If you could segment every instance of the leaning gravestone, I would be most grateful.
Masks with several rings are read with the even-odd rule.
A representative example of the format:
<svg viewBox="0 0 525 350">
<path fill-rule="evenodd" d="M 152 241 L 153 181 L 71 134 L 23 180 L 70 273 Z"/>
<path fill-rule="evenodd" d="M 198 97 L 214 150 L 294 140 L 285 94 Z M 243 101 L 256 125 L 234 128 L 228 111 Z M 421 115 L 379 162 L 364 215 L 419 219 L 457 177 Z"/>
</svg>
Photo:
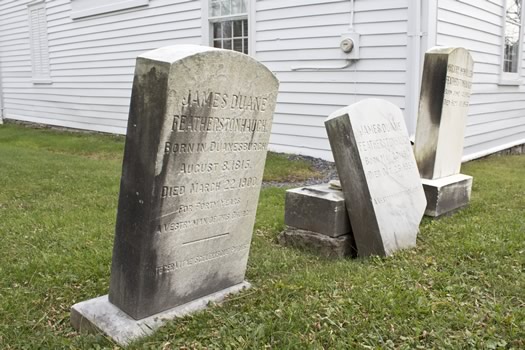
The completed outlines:
<svg viewBox="0 0 525 350">
<path fill-rule="evenodd" d="M 244 279 L 279 82 L 268 69 L 250 57 L 233 51 L 188 45 L 159 48 L 138 57 L 135 71 L 121 182 L 109 295 L 77 304 L 72 307 L 72 323 L 76 329 L 101 330 L 122 345 L 149 333 L 167 318 L 172 318 L 205 307 L 209 301 L 215 301 L 248 285 Z"/>
<path fill-rule="evenodd" d="M 436 217 L 453 212 L 469 203 L 472 183 L 472 177 L 467 175 L 459 174 L 463 152 L 464 135 L 465 131 L 471 91 L 473 72 L 473 60 L 469 52 L 463 48 L 454 48 L 438 47 L 428 51 L 425 56 L 418 118 L 416 132 L 414 151 L 428 202 L 426 215 Z"/>
<path fill-rule="evenodd" d="M 415 246 L 419 226 L 426 204 L 424 193 L 401 110 L 390 102 L 378 99 L 367 99 L 337 111 L 330 115 L 325 124 L 343 191 L 346 205 L 359 256 L 380 255 L 390 255 L 398 250 Z"/>
</svg>

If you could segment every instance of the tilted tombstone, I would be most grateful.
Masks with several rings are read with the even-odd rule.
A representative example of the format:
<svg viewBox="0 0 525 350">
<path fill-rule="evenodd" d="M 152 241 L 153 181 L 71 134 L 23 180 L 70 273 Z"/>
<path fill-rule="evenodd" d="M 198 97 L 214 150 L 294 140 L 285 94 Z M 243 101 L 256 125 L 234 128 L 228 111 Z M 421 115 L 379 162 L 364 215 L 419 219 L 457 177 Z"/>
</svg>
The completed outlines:
<svg viewBox="0 0 525 350">
<path fill-rule="evenodd" d="M 474 62 L 468 50 L 461 48 L 437 47 L 426 52 L 424 64 L 419 109 L 414 148 L 415 155 L 427 198 L 428 203 L 426 215 L 435 217 L 452 212 L 468 204 L 472 185 L 472 177 L 460 173 L 465 131 L 472 84 Z"/>
<path fill-rule="evenodd" d="M 330 115 L 325 124 L 343 191 L 346 205 L 359 256 L 380 255 L 390 255 L 398 250 L 415 246 L 420 223 L 426 204 L 424 193 L 401 110 L 390 102 L 378 99 L 367 99 L 337 111 Z"/>
<path fill-rule="evenodd" d="M 443 48 L 439 47 L 429 50 L 425 55 L 419 109 L 414 148 L 417 163 L 422 178 L 435 179 L 458 174 L 460 171 L 465 131 L 471 91 L 473 72 L 473 61 L 469 52 L 463 48 Z"/>
<path fill-rule="evenodd" d="M 137 58 L 124 156 L 111 274 L 109 297 L 105 296 L 74 305 L 72 309 L 72 323 L 77 328 L 99 328 L 122 345 L 149 332 L 160 325 L 158 320 L 179 315 L 205 306 L 208 301 L 215 301 L 247 285 L 244 280 L 279 82 L 267 68 L 249 56 L 232 51 L 189 45 L 166 47 L 144 53 Z"/>
</svg>

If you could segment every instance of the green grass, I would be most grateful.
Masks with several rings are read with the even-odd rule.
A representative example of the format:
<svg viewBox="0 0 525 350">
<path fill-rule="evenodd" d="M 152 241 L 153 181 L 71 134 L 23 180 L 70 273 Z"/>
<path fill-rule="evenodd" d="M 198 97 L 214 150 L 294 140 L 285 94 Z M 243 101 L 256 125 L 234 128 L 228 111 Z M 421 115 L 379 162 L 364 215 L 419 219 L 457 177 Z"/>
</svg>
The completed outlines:
<svg viewBox="0 0 525 350">
<path fill-rule="evenodd" d="M 292 162 L 288 160 L 287 155 L 283 154 L 269 152 L 267 156 L 267 166 L 266 166 L 263 179 L 266 181 L 295 182 L 302 181 L 311 178 L 316 178 L 323 177 L 309 163 L 303 160 L 296 160 Z"/>
<path fill-rule="evenodd" d="M 254 287 L 202 312 L 173 322 L 151 337 L 132 345 L 130 349 L 265 349 L 312 349 L 381 348 L 388 349 L 469 348 L 474 349 L 525 348 L 525 156 L 505 156 L 474 161 L 463 166 L 463 173 L 475 176 L 471 206 L 453 216 L 436 221 L 423 220 L 416 249 L 401 252 L 392 257 L 334 261 L 319 258 L 311 254 L 281 247 L 274 242 L 283 225 L 284 189 L 266 188 L 261 194 L 247 276 Z M 121 161 L 122 139 L 110 137 L 61 133 L 0 125 L 0 349 L 77 349 L 118 348 L 103 336 L 79 335 L 69 326 L 69 309 L 74 303 L 107 293 Z"/>
</svg>

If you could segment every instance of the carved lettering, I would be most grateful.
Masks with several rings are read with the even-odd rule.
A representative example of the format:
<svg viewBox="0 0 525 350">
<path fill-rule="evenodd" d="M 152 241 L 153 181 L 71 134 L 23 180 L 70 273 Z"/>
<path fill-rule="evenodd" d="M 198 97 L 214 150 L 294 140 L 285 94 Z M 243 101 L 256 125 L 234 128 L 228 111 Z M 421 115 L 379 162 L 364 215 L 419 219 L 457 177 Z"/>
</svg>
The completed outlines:
<svg viewBox="0 0 525 350">
<path fill-rule="evenodd" d="M 156 225 L 156 234 L 162 234 L 171 233 L 194 228 L 202 226 L 212 225 L 227 222 L 237 220 L 250 215 L 255 211 L 253 210 L 243 210 L 241 211 L 234 211 L 222 214 L 215 215 L 206 217 L 202 217 L 189 220 L 177 221 L 172 221 L 167 223 L 163 223 Z"/>
<path fill-rule="evenodd" d="M 155 268 L 155 275 L 159 276 L 167 274 L 183 268 L 190 267 L 194 265 L 207 262 L 229 256 L 234 254 L 243 252 L 249 250 L 250 243 L 240 245 L 231 247 L 217 251 L 202 255 L 200 255 L 190 258 L 159 266 Z"/>
<path fill-rule="evenodd" d="M 267 108 L 268 100 L 268 96 L 248 96 L 240 94 L 235 94 L 229 95 L 225 93 L 205 91 L 190 91 L 181 99 L 181 106 L 184 108 L 196 108 L 225 109 L 229 107 L 232 110 L 238 109 L 239 110 L 247 110 L 264 112 Z"/>
</svg>

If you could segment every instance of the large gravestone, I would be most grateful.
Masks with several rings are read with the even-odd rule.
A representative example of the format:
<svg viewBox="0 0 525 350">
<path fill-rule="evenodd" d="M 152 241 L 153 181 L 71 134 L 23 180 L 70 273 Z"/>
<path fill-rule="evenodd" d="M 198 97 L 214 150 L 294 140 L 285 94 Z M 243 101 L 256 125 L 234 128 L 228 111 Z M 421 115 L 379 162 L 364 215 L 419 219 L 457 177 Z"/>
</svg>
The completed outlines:
<svg viewBox="0 0 525 350">
<path fill-rule="evenodd" d="M 433 217 L 438 217 L 445 214 L 451 213 L 468 204 L 472 185 L 472 177 L 460 174 L 461 162 L 463 151 L 464 136 L 467 120 L 473 73 L 473 60 L 469 52 L 463 48 L 454 48 L 438 47 L 428 51 L 425 56 L 420 100 L 414 150 L 416 159 L 423 182 L 428 204 L 426 214 Z"/>
<path fill-rule="evenodd" d="M 325 124 L 343 191 L 346 205 L 359 256 L 380 255 L 390 255 L 398 250 L 415 246 L 420 223 L 426 204 L 424 193 L 401 110 L 389 102 L 378 99 L 367 99 L 337 111 L 330 115 Z"/>
<path fill-rule="evenodd" d="M 124 344 L 158 326 L 157 320 L 202 307 L 210 300 L 218 300 L 228 293 L 245 286 L 244 280 L 278 87 L 278 81 L 268 69 L 250 57 L 233 51 L 187 45 L 162 48 L 148 52 L 138 57 L 135 71 L 122 174 L 111 274 L 109 297 L 102 297 L 72 306 L 72 323 L 77 328 L 99 328 L 120 343 Z"/>
</svg>

